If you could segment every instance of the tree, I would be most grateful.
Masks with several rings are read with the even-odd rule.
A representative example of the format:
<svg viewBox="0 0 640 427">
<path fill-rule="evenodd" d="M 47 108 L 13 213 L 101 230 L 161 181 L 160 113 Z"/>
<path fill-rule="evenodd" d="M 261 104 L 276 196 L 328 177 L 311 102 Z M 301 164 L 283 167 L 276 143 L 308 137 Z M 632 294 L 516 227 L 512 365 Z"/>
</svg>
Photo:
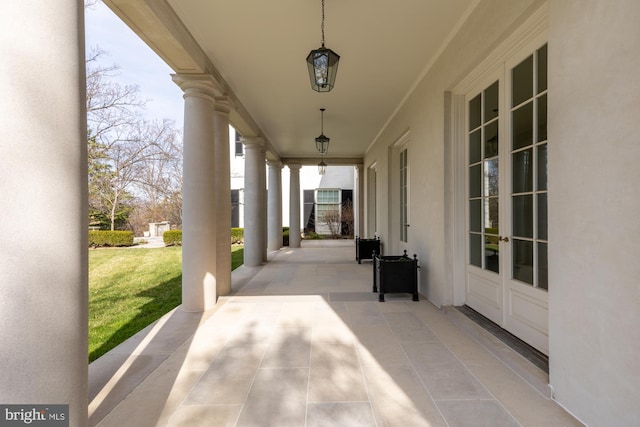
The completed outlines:
<svg viewBox="0 0 640 427">
<path fill-rule="evenodd" d="M 352 200 L 349 199 L 342 203 L 342 219 L 341 217 L 343 231 L 346 236 L 352 238 L 354 235 L 354 210 Z"/>
<path fill-rule="evenodd" d="M 322 223 L 326 224 L 329 230 L 331 237 L 335 239 L 341 237 L 341 233 L 342 223 L 340 210 L 338 209 L 338 205 L 336 205 L 335 208 L 330 208 L 325 210 L 321 212 L 319 220 Z"/>
<path fill-rule="evenodd" d="M 175 200 L 177 177 L 176 164 L 181 163 L 181 148 L 176 144 L 177 136 L 173 121 L 144 119 L 143 109 L 147 101 L 138 96 L 138 86 L 122 86 L 113 79 L 118 69 L 116 65 L 108 66 L 100 65 L 98 59 L 104 52 L 95 48 L 87 57 L 87 105 L 89 168 L 89 194 L 91 222 L 99 226 L 107 225 L 112 230 L 125 226 L 134 207 L 142 205 L 135 198 L 150 199 L 151 206 L 160 205 L 159 195 L 168 191 L 169 199 Z"/>
</svg>

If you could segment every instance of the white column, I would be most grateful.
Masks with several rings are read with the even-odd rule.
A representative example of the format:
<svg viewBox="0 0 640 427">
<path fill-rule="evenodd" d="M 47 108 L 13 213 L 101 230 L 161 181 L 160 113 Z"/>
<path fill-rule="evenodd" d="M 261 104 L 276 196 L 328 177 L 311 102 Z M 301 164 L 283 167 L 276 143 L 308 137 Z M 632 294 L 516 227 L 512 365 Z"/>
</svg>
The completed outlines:
<svg viewBox="0 0 640 427">
<path fill-rule="evenodd" d="M 182 258 L 183 262 L 182 291 L 182 310 L 190 312 L 204 311 L 214 306 L 216 299 L 216 217 L 215 166 L 214 107 L 215 85 L 208 75 L 174 75 L 173 79 L 185 93 L 184 98 L 185 102 L 183 156 L 183 237 Z"/>
<path fill-rule="evenodd" d="M 268 235 L 267 246 L 269 251 L 275 251 L 280 249 L 282 245 L 282 219 L 281 215 L 282 209 L 282 200 L 281 173 L 282 165 L 280 161 L 268 161 L 269 172 L 268 181 L 268 206 L 267 210 L 268 224 Z"/>
<path fill-rule="evenodd" d="M 215 179 L 216 237 L 216 296 L 229 294 L 231 290 L 231 252 L 230 248 L 231 236 L 231 189 L 230 166 L 229 125 L 229 114 L 231 110 L 228 99 L 224 97 L 216 98 L 213 108 L 214 143 L 215 147 Z"/>
<path fill-rule="evenodd" d="M 360 164 L 355 166 L 355 183 L 354 188 L 356 193 L 353 201 L 354 215 L 354 236 L 364 236 L 364 180 L 363 176 L 364 172 L 363 165 Z"/>
<path fill-rule="evenodd" d="M 83 4 L 75 0 L 61 0 L 54 2 L 3 2 L 0 18 L 0 137 L 0 192 L 3 196 L 0 226 L 0 363 L 2 371 L 0 382 L 0 403 L 5 404 L 69 404 L 69 425 L 74 427 L 87 425 L 88 242 L 87 181 L 87 129 L 85 105 L 85 81 Z"/>
<path fill-rule="evenodd" d="M 264 235 L 264 217 L 265 213 L 262 209 L 265 189 L 264 188 L 264 173 L 265 151 L 263 139 L 258 137 L 248 138 L 243 137 L 242 142 L 245 148 L 245 186 L 244 184 L 245 202 L 244 233 L 244 265 L 249 266 L 258 266 L 262 264 L 263 257 Z"/>
<path fill-rule="evenodd" d="M 260 210 L 262 220 L 260 224 L 261 228 L 261 251 L 262 261 L 266 263 L 267 259 L 268 220 L 267 211 L 267 185 L 266 152 L 266 146 L 262 153 L 262 160 L 259 164 L 260 170 L 260 187 L 262 190 L 260 202 Z"/>
<path fill-rule="evenodd" d="M 278 196 L 278 213 L 277 211 L 278 219 L 278 224 L 281 224 L 278 228 L 278 237 L 279 247 L 282 248 L 282 167 L 282 163 L 280 163 L 280 172 L 277 176 L 278 180 L 278 188 L 280 189 L 280 193 Z"/>
<path fill-rule="evenodd" d="M 300 172 L 301 164 L 288 164 L 290 171 L 290 215 L 289 246 L 292 248 L 299 248 L 301 240 L 300 227 Z"/>
</svg>

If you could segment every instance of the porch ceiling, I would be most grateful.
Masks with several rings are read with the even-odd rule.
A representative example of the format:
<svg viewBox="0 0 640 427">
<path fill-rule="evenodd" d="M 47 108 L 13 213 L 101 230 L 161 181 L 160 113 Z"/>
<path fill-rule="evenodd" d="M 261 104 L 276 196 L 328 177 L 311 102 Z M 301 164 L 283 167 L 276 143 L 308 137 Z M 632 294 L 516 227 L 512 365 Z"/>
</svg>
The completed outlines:
<svg viewBox="0 0 640 427">
<path fill-rule="evenodd" d="M 325 44 L 341 56 L 335 87 L 330 93 L 317 93 L 311 89 L 305 59 L 309 52 L 321 45 L 321 0 L 245 0 L 241 1 L 221 0 L 105 0 L 106 4 L 177 72 L 212 72 L 239 108 L 230 119 L 245 136 L 265 136 L 273 154 L 285 157 L 316 157 L 314 138 L 320 134 L 320 108 L 325 107 L 324 132 L 331 140 L 329 152 L 330 157 L 361 157 L 373 142 L 479 0 L 325 0 Z"/>
</svg>

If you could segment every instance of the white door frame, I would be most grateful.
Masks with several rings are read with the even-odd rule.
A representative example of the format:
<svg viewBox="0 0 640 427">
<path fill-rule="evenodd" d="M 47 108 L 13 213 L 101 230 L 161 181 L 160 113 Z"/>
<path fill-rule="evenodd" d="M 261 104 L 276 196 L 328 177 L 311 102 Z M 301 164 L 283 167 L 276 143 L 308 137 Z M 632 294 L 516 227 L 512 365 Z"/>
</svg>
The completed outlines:
<svg viewBox="0 0 640 427">
<path fill-rule="evenodd" d="M 402 254 L 405 249 L 410 253 L 410 242 L 411 231 L 410 227 L 411 209 L 410 182 L 411 168 L 409 158 L 407 156 L 407 215 L 406 222 L 409 226 L 407 229 L 407 242 L 401 241 L 400 228 L 400 204 L 401 202 L 399 189 L 400 183 L 400 153 L 406 149 L 409 154 L 410 144 L 410 131 L 406 130 L 389 148 L 389 191 L 390 199 L 388 208 L 390 235 L 390 245 L 389 250 L 383 251 L 387 254 L 397 255 Z"/>
<path fill-rule="evenodd" d="M 466 96 L 474 89 L 489 81 L 498 68 L 504 69 L 503 75 L 511 71 L 506 65 L 511 65 L 519 55 L 526 55 L 534 52 L 541 40 L 546 40 L 546 32 L 548 24 L 548 6 L 545 2 L 529 19 L 509 37 L 493 52 L 485 58 L 477 68 L 452 89 L 451 98 L 451 134 L 455 147 L 453 151 L 453 180 L 456 192 L 453 199 L 454 214 L 452 219 L 454 223 L 453 242 L 453 298 L 456 305 L 464 303 L 466 296 L 468 256 L 467 251 L 468 232 L 467 227 L 467 174 L 466 153 L 467 149 Z M 500 297 L 502 315 L 498 322 L 504 327 L 508 323 L 505 319 L 505 313 L 509 314 L 514 308 L 514 304 L 527 304 L 535 309 L 539 309 L 541 317 L 547 316 L 548 310 L 546 303 L 542 304 L 531 291 L 538 291 L 511 279 L 508 265 L 501 259 L 501 274 L 505 277 L 503 281 L 505 289 Z M 529 330 L 537 329 L 542 340 L 531 344 L 548 355 L 548 339 L 543 339 L 549 331 L 543 329 L 548 326 L 539 322 Z M 510 203 L 501 203 L 501 234 L 510 236 L 511 230 L 503 229 L 508 222 L 503 219 L 511 217 Z M 511 91 L 505 84 L 511 80 L 506 75 L 501 78 L 501 91 Z M 501 176 L 507 176 L 501 170 L 506 167 L 510 168 L 510 156 L 506 154 L 507 164 L 500 164 Z M 510 185 L 504 186 L 501 181 L 501 192 L 510 191 Z M 508 127 L 510 122 L 506 114 L 501 120 Z M 509 140 L 502 139 L 501 147 L 509 144 Z M 501 243 L 501 252 L 506 253 L 511 251 L 510 246 L 503 251 Z M 503 131 L 503 135 L 509 135 L 508 128 Z M 502 99 L 509 92 L 501 92 Z M 520 334 L 517 326 L 514 333 Z M 513 325 L 507 325 L 513 331 Z M 524 319 L 525 328 L 528 320 Z"/>
</svg>

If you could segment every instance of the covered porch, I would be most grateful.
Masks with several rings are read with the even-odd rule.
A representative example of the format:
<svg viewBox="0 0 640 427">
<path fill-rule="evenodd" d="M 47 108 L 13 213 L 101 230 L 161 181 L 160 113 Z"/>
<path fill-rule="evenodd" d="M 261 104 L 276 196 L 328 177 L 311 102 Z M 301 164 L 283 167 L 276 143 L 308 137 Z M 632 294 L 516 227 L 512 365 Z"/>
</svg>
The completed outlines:
<svg viewBox="0 0 640 427">
<path fill-rule="evenodd" d="M 353 241 L 303 241 L 300 248 L 285 248 L 269 254 L 269 262 L 259 267 L 243 267 L 233 272 L 232 294 L 220 298 L 214 309 L 201 313 L 186 313 L 179 308 L 89 366 L 89 425 L 110 426 L 253 426 L 258 425 L 303 426 L 337 425 L 344 426 L 456 426 L 581 425 L 549 397 L 548 375 L 452 307 L 438 309 L 423 297 L 416 303 L 404 294 L 389 295 L 383 304 L 371 290 L 372 264 L 356 262 Z"/>
<path fill-rule="evenodd" d="M 184 115 L 183 234 L 183 306 L 103 360 L 105 367 L 92 366 L 90 391 L 87 366 L 88 268 L 87 126 L 83 4 L 77 0 L 7 2 L 0 17 L 1 87 L 0 190 L 5 197 L 0 224 L 0 362 L 0 405 L 67 405 L 70 426 L 86 426 L 88 403 L 92 421 L 108 425 L 217 424 L 252 424 L 257 418 L 277 424 L 394 425 L 573 424 L 559 404 L 589 426 L 640 425 L 639 289 L 640 214 L 637 119 L 640 115 L 640 26 L 640 2 L 541 0 L 438 0 L 405 2 L 327 1 L 327 45 L 342 55 L 335 89 L 321 95 L 310 88 L 304 57 L 320 43 L 320 1 L 244 2 L 181 0 L 103 0 L 173 69 L 172 80 L 183 92 Z M 332 140 L 325 163 L 357 166 L 358 236 L 381 236 L 387 253 L 415 252 L 421 261 L 420 302 L 398 299 L 379 304 L 370 292 L 369 267 L 355 264 L 352 248 L 298 248 L 296 231 L 288 249 L 281 249 L 282 199 L 290 198 L 289 227 L 300 231 L 299 167 L 320 160 L 315 146 L 320 108 L 326 108 L 324 127 Z M 230 271 L 229 123 L 240 132 L 245 148 L 245 265 L 249 274 L 238 280 Z M 471 305 L 550 357 L 549 376 L 534 369 L 448 306 Z M 289 167 L 290 193 L 281 192 L 282 167 Z"/>
</svg>

